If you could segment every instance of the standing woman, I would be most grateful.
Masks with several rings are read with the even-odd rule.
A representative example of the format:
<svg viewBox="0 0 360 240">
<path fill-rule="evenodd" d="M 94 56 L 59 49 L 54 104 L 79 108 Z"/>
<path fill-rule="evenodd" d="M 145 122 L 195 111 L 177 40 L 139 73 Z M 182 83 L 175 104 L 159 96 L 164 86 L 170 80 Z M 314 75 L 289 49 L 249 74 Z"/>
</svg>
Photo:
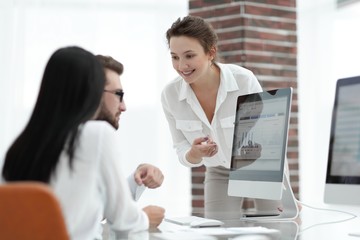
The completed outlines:
<svg viewBox="0 0 360 240">
<path fill-rule="evenodd" d="M 28 124 L 8 150 L 0 179 L 4 182 L 25 181 L 39 181 L 50 185 L 60 202 L 71 239 L 101 239 L 101 221 L 105 218 L 115 232 L 126 231 L 138 231 L 147 229 L 150 221 L 156 226 L 161 222 L 163 215 L 163 208 L 152 206 L 140 209 L 132 199 L 127 181 L 122 174 L 119 159 L 120 145 L 117 140 L 115 131 L 106 121 L 88 121 L 96 117 L 104 89 L 105 77 L 103 68 L 93 54 L 79 47 L 66 47 L 58 50 L 52 55 L 46 66 L 36 104 Z"/>
<path fill-rule="evenodd" d="M 168 84 L 162 92 L 162 105 L 171 131 L 174 147 L 182 164 L 188 167 L 206 166 L 205 181 L 205 217 L 223 219 L 240 218 L 243 199 L 238 197 L 231 197 L 227 195 L 228 183 L 235 115 L 236 100 L 238 96 L 262 91 L 260 84 L 252 72 L 242 67 L 231 64 L 222 64 L 216 61 L 217 53 L 217 36 L 210 24 L 206 23 L 201 17 L 188 16 L 177 19 L 167 31 L 166 36 L 172 59 L 173 68 L 178 72 L 179 76 Z"/>
</svg>

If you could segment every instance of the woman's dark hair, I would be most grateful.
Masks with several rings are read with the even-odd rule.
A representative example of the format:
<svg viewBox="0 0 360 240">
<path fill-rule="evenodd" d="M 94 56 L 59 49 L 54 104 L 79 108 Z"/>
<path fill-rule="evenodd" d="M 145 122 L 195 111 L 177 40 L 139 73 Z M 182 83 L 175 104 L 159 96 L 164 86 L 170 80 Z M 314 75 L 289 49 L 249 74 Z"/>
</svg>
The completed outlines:
<svg viewBox="0 0 360 240">
<path fill-rule="evenodd" d="M 103 68 L 99 62 L 93 54 L 79 47 L 67 47 L 57 50 L 50 58 L 45 69 L 36 104 L 27 126 L 10 147 L 6 155 L 2 174 L 6 181 L 34 180 L 49 183 L 52 174 L 55 170 L 61 153 L 64 148 L 69 156 L 69 166 L 72 167 L 73 156 L 76 146 L 76 140 L 80 130 L 80 125 L 93 117 L 100 103 L 104 87 L 105 79 Z"/>
<path fill-rule="evenodd" d="M 218 39 L 217 35 L 211 25 L 204 20 L 203 18 L 189 15 L 183 18 L 178 18 L 166 32 L 166 38 L 169 46 L 171 37 L 175 37 L 184 36 L 197 39 L 203 48 L 206 54 L 210 52 L 213 47 L 217 50 L 217 43 Z"/>
</svg>

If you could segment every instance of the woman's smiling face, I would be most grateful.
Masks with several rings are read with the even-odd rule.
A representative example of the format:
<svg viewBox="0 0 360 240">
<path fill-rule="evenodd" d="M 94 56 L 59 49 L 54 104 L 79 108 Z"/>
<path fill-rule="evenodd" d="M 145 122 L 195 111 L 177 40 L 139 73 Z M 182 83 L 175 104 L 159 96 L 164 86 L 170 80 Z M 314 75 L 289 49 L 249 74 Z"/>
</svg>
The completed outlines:
<svg viewBox="0 0 360 240">
<path fill-rule="evenodd" d="M 205 53 L 204 49 L 198 40 L 194 38 L 183 36 L 177 36 L 175 37 L 171 37 L 169 45 L 172 59 L 172 63 L 173 67 L 184 80 L 189 84 L 193 83 L 200 79 L 204 78 L 208 72 L 213 58 L 209 53 Z"/>
</svg>

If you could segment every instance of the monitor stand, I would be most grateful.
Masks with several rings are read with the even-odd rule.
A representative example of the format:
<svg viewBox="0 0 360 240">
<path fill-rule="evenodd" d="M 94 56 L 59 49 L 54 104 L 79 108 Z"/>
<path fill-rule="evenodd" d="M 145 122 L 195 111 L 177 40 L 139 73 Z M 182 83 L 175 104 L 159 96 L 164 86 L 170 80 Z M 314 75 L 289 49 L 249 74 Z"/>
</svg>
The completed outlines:
<svg viewBox="0 0 360 240">
<path fill-rule="evenodd" d="M 277 214 L 270 214 L 266 216 L 262 215 L 264 214 L 259 213 L 259 215 L 253 214 L 255 215 L 244 215 L 243 219 L 249 220 L 260 221 L 264 220 L 269 221 L 286 221 L 293 220 L 297 217 L 299 212 L 297 202 L 294 196 L 288 177 L 284 174 L 284 182 L 282 197 L 280 201 L 282 206 L 282 211 Z"/>
</svg>

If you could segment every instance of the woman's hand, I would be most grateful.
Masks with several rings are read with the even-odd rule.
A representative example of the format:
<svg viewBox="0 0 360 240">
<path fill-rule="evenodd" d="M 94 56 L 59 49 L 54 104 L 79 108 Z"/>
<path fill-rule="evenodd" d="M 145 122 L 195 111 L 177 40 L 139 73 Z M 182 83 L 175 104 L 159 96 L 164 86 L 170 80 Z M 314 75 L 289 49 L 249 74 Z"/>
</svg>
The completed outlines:
<svg viewBox="0 0 360 240">
<path fill-rule="evenodd" d="M 205 157 L 211 157 L 215 155 L 218 151 L 218 147 L 217 145 L 211 138 L 207 137 L 202 137 L 200 138 L 196 138 L 193 142 L 192 146 L 190 150 L 187 154 L 186 157 L 188 161 L 195 164 L 201 162 L 202 158 Z"/>
</svg>

